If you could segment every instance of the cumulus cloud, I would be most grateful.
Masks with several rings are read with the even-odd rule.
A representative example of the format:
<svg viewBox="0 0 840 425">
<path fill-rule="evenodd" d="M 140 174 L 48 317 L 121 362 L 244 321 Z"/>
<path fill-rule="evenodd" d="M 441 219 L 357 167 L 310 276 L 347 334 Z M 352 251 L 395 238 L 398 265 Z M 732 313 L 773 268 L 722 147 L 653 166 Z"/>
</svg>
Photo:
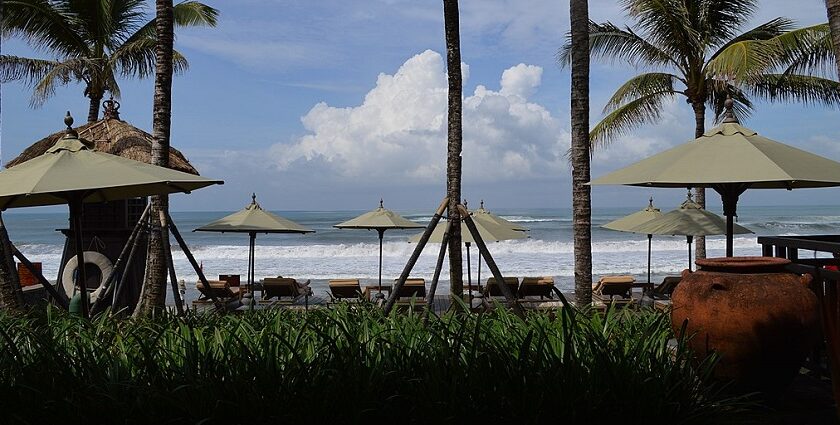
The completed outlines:
<svg viewBox="0 0 840 425">
<path fill-rule="evenodd" d="M 306 163 L 345 178 L 361 181 L 373 181 L 384 178 L 421 183 L 444 181 L 447 143 L 447 80 L 443 59 L 439 53 L 428 50 L 409 59 L 393 74 L 380 74 L 374 87 L 365 96 L 360 105 L 341 108 L 322 103 L 315 105 L 301 120 L 308 134 L 290 143 L 278 143 L 269 150 L 279 169 L 287 169 L 295 164 Z M 565 153 L 568 148 L 568 132 L 546 108 L 528 100 L 541 84 L 542 69 L 536 66 L 520 64 L 504 71 L 497 92 L 479 84 L 472 94 L 464 97 L 463 126 L 463 172 L 465 180 L 476 182 L 531 178 L 549 173 L 556 175 L 566 169 Z"/>
</svg>

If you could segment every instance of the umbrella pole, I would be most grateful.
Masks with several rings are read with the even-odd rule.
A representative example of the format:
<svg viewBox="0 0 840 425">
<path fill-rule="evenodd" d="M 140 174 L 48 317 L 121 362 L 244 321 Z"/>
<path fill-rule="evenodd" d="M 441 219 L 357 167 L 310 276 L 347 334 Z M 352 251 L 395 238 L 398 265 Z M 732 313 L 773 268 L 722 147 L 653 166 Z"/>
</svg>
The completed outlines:
<svg viewBox="0 0 840 425">
<path fill-rule="evenodd" d="M 247 282 L 247 286 L 251 297 L 250 302 L 249 308 L 252 309 L 254 308 L 254 295 L 255 273 L 255 246 L 256 232 L 249 232 L 249 264 Z"/>
<path fill-rule="evenodd" d="M 686 236 L 688 248 L 688 270 L 692 272 L 692 248 L 693 236 L 689 235 L 687 236 Z"/>
<path fill-rule="evenodd" d="M 652 285 L 651 280 L 651 261 L 652 239 L 652 234 L 648 234 L 647 236 L 648 240 L 648 256 L 647 258 L 648 262 L 647 273 L 648 277 L 647 282 L 649 287 L 653 286 Z"/>
<path fill-rule="evenodd" d="M 442 201 L 429 223 L 426 229 L 422 235 L 406 265 L 397 281 L 394 285 L 384 307 L 384 313 L 387 317 L 396 301 L 396 296 L 405 282 L 428 241 L 436 226 L 442 217 L 443 212 L 447 209 L 449 198 L 445 197 Z"/>
<path fill-rule="evenodd" d="M 723 208 L 723 212 L 726 217 L 726 257 L 733 257 L 734 218 L 737 214 L 737 204 L 739 196 L 749 187 L 749 184 L 739 183 L 741 184 L 729 184 L 713 185 L 712 188 L 720 194 Z"/>
<path fill-rule="evenodd" d="M 80 194 L 75 198 L 71 198 L 69 203 L 70 215 L 72 224 L 74 241 L 78 268 L 77 278 L 76 282 L 79 288 L 81 299 L 80 303 L 82 316 L 86 318 L 89 317 L 89 309 L 86 282 L 86 275 L 84 257 L 84 250 L 82 238 L 82 216 L 83 204 Z"/>
<path fill-rule="evenodd" d="M 477 289 L 480 293 L 481 289 L 481 280 L 480 275 L 482 262 L 482 258 L 480 254 L 478 258 L 477 278 Z"/>
<path fill-rule="evenodd" d="M 378 294 L 377 298 L 385 298 L 382 294 L 382 270 L 383 248 L 383 240 L 385 229 L 383 228 L 378 228 L 379 242 L 379 271 L 378 290 Z"/>
<path fill-rule="evenodd" d="M 466 258 L 468 274 L 468 292 L 469 298 L 471 301 L 472 297 L 471 272 L 470 261 L 470 249 L 471 243 L 466 241 L 465 245 L 466 245 L 467 258 Z"/>
<path fill-rule="evenodd" d="M 490 254 L 488 249 L 477 229 L 475 224 L 469 213 L 463 205 L 459 204 L 457 206 L 463 221 L 466 225 L 474 239 L 481 255 L 483 255 L 487 264 L 496 280 L 500 290 L 510 304 L 512 311 L 520 317 L 524 317 L 524 313 L 521 306 L 516 300 L 515 296 L 507 285 L 501 273 Z"/>
</svg>

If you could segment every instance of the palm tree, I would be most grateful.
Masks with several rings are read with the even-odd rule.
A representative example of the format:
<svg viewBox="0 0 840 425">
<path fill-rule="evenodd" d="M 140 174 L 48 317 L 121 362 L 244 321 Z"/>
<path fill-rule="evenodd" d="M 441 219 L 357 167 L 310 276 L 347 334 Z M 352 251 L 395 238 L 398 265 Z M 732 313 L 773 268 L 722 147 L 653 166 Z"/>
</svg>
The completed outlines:
<svg viewBox="0 0 840 425">
<path fill-rule="evenodd" d="M 461 198 L 462 105 L 462 82 L 459 25 L 459 12 L 457 0 L 443 0 L 447 56 L 448 90 L 448 118 L 447 195 L 449 199 L 448 214 L 450 222 L 450 236 L 448 244 L 450 268 L 451 296 L 461 298 L 463 294 L 462 262 L 461 243 L 462 243 L 460 217 L 456 207 Z"/>
<path fill-rule="evenodd" d="M 153 104 L 153 141 L 151 149 L 152 164 L 164 167 L 169 167 L 169 145 L 170 136 L 174 41 L 173 4 L 172 0 L 156 0 L 156 15 L 155 24 L 157 44 L 156 55 L 155 86 Z M 147 258 L 143 294 L 135 312 L 137 314 L 151 314 L 163 308 L 165 304 L 167 269 L 167 260 L 164 247 L 169 244 L 168 229 L 150 232 L 147 248 Z M 151 197 L 151 205 L 152 229 L 158 229 L 161 225 L 161 215 L 168 215 L 168 195 L 157 195 Z"/>
<path fill-rule="evenodd" d="M 840 52 L 840 0 L 826 0 L 827 14 L 829 22 L 831 37 L 835 53 L 836 52 Z M 837 70 L 839 76 L 840 74 L 840 54 L 835 54 L 835 63 Z"/>
<path fill-rule="evenodd" d="M 571 62 L 571 103 L 570 107 L 571 123 L 571 144 L 570 155 L 572 170 L 572 186 L 574 253 L 575 297 L 580 306 L 592 303 L 592 261 L 591 238 L 591 190 L 587 184 L 590 179 L 589 105 L 589 45 L 587 41 L 589 28 L 588 7 L 588 0 L 570 0 L 571 37 L 569 53 Z"/>
<path fill-rule="evenodd" d="M 144 0 L 5 0 L 3 14 L 0 20 L 3 37 L 17 36 L 25 40 L 32 48 L 50 55 L 56 59 L 38 59 L 7 55 L 0 55 L 0 83 L 19 79 L 34 88 L 31 104 L 38 107 L 54 94 L 57 86 L 76 82 L 84 85 L 84 95 L 90 99 L 88 122 L 97 120 L 101 101 L 107 91 L 119 99 L 120 91 L 116 76 L 146 78 L 154 72 L 156 37 L 154 19 L 147 21 Z M 177 26 L 216 26 L 218 10 L 196 1 L 185 1 L 175 6 L 174 21 Z M 176 73 L 187 68 L 187 60 L 176 51 L 173 57 Z"/>
<path fill-rule="evenodd" d="M 623 0 L 623 6 L 629 17 L 635 21 L 635 27 L 621 28 L 611 23 L 589 23 L 589 43 L 592 57 L 604 59 L 619 59 L 649 71 L 633 77 L 618 88 L 604 108 L 605 117 L 590 131 L 590 141 L 595 146 L 607 143 L 629 130 L 646 123 L 654 123 L 659 120 L 663 103 L 682 95 L 695 113 L 695 138 L 704 134 L 707 108 L 712 110 L 716 119 L 721 116 L 727 96 L 734 98 L 736 115 L 747 117 L 753 107 L 751 98 L 779 101 L 793 100 L 840 105 L 840 83 L 816 76 L 778 72 L 767 66 L 775 61 L 769 58 L 746 54 L 742 49 L 745 41 L 766 40 L 788 33 L 793 27 L 792 20 L 777 18 L 739 34 L 739 29 L 750 19 L 756 7 L 756 0 L 703 1 L 699 0 Z M 572 46 L 567 43 L 560 51 L 560 62 L 569 63 Z M 705 244 L 699 239 L 696 247 L 698 259 L 705 256 Z M 704 191 L 698 189 L 697 202 L 705 205 Z M 733 80 L 734 75 L 750 78 Z"/>
</svg>

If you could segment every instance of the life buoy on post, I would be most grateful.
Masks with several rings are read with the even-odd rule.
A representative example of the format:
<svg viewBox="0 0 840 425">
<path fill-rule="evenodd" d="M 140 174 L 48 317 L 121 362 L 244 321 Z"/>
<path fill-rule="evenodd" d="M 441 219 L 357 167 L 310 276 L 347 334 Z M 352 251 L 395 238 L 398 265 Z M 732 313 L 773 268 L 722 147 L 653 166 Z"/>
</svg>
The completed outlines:
<svg viewBox="0 0 840 425">
<path fill-rule="evenodd" d="M 84 262 L 87 264 L 92 264 L 99 268 L 101 273 L 100 281 L 98 287 L 89 294 L 89 302 L 95 302 L 100 295 L 104 288 L 103 284 L 113 272 L 113 263 L 104 255 L 95 251 L 83 251 Z M 75 279 L 74 279 L 78 266 L 78 258 L 75 254 L 65 265 L 61 280 L 63 288 L 68 297 L 72 297 L 74 293 Z"/>
</svg>

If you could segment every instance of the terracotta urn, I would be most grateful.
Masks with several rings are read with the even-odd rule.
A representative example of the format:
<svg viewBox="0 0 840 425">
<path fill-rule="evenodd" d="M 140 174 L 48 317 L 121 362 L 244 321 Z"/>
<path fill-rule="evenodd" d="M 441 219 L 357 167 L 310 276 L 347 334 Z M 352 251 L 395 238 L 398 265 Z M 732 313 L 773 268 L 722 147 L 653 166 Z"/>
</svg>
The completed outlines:
<svg viewBox="0 0 840 425">
<path fill-rule="evenodd" d="M 820 335 L 818 301 L 816 295 L 807 287 L 811 280 L 811 275 L 797 275 L 784 270 L 790 260 L 771 257 L 730 257 L 697 260 L 698 272 L 684 271 L 682 280 L 672 295 L 672 325 L 675 333 L 680 334 L 684 323 L 686 335 L 693 335 L 688 343 L 700 360 L 710 353 L 718 353 L 719 361 L 715 369 L 715 377 L 725 380 L 734 380 L 737 391 L 759 391 L 769 398 L 776 398 L 784 391 L 798 372 L 801 362 L 818 341 Z"/>
</svg>

